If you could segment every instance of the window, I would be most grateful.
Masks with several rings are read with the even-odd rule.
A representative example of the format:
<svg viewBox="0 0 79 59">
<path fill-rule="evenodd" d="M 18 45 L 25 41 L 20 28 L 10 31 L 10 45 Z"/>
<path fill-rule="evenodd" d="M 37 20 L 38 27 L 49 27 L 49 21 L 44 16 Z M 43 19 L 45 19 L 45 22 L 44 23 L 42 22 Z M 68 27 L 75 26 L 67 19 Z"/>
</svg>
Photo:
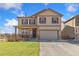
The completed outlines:
<svg viewBox="0 0 79 59">
<path fill-rule="evenodd" d="M 35 24 L 35 19 L 29 19 L 29 24 Z"/>
<path fill-rule="evenodd" d="M 24 25 L 28 24 L 28 19 L 22 19 L 22 24 Z"/>
<path fill-rule="evenodd" d="M 28 38 L 30 34 L 30 31 L 28 30 L 23 29 L 22 32 L 22 38 Z"/>
<path fill-rule="evenodd" d="M 46 23 L 46 18 L 44 17 L 40 17 L 39 19 L 39 23 L 44 24 Z"/>
<path fill-rule="evenodd" d="M 22 34 L 27 35 L 29 35 L 29 30 L 22 30 Z"/>
<path fill-rule="evenodd" d="M 52 17 L 52 23 L 58 23 L 58 18 L 56 17 Z"/>
</svg>

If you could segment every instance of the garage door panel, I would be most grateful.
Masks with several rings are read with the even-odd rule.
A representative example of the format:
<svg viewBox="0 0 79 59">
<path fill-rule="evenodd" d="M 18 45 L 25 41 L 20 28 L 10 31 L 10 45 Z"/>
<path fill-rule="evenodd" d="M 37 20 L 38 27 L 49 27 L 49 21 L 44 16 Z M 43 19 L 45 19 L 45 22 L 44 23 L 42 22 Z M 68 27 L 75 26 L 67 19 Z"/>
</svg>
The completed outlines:
<svg viewBox="0 0 79 59">
<path fill-rule="evenodd" d="M 48 41 L 57 40 L 57 31 L 40 31 L 40 40 L 44 41 Z"/>
</svg>

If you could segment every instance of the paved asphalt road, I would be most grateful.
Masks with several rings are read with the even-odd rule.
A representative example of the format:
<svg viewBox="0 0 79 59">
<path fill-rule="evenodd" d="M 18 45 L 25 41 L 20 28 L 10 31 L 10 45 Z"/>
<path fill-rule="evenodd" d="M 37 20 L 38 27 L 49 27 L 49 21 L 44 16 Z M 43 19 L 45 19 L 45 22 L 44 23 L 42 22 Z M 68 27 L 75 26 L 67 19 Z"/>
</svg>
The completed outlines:
<svg viewBox="0 0 79 59">
<path fill-rule="evenodd" d="M 41 42 L 40 45 L 40 56 L 79 56 L 79 43 L 75 44 L 77 43 L 71 42 Z"/>
</svg>

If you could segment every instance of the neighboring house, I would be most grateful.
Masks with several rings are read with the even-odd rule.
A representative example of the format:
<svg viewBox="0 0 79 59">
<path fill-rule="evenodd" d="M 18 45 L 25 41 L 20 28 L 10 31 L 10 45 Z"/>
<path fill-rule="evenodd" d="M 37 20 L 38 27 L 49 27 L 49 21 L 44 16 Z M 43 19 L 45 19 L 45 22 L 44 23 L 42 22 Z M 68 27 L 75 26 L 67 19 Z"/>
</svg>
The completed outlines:
<svg viewBox="0 0 79 59">
<path fill-rule="evenodd" d="M 0 42 L 3 41 L 7 41 L 6 35 L 5 34 L 1 34 L 0 32 Z"/>
<path fill-rule="evenodd" d="M 64 21 L 61 21 L 61 37 L 63 40 L 64 37 L 64 33 L 65 35 L 64 30 L 65 26 Z"/>
<path fill-rule="evenodd" d="M 29 17 L 25 16 L 27 17 L 18 17 L 18 27 L 17 25 L 18 30 L 18 34 L 21 34 L 20 38 L 21 36 L 21 40 L 27 40 L 27 38 L 35 38 L 41 41 L 48 41 L 57 40 L 61 39 L 61 20 L 62 14 L 59 13 L 51 9 L 45 9 Z"/>
<path fill-rule="evenodd" d="M 65 26 L 61 33 L 62 33 L 62 37 L 66 39 L 79 39 L 79 15 L 77 15 L 64 22 Z"/>
</svg>

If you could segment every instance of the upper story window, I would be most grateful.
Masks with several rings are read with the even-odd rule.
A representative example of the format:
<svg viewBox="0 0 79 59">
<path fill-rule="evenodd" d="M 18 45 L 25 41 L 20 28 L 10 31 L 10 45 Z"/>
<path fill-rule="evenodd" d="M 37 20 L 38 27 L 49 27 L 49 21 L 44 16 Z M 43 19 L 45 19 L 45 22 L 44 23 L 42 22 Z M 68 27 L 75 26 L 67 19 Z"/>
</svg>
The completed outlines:
<svg viewBox="0 0 79 59">
<path fill-rule="evenodd" d="M 28 24 L 28 19 L 22 19 L 22 24 L 24 25 Z"/>
<path fill-rule="evenodd" d="M 46 23 L 46 17 L 40 17 L 39 19 L 39 23 L 44 24 Z"/>
<path fill-rule="evenodd" d="M 58 18 L 56 17 L 52 17 L 52 23 L 58 23 Z"/>
<path fill-rule="evenodd" d="M 29 24 L 35 24 L 35 19 L 29 19 Z"/>
</svg>

